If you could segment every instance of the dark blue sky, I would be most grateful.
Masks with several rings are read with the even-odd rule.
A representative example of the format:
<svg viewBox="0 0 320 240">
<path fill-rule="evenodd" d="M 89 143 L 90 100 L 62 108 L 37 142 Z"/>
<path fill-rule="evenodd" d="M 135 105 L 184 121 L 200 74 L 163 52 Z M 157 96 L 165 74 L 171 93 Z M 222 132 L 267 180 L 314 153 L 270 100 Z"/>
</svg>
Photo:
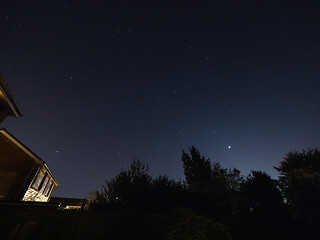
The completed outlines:
<svg viewBox="0 0 320 240">
<path fill-rule="evenodd" d="M 223 167 L 237 167 L 246 175 L 251 169 L 264 170 L 276 178 L 276 172 L 273 168 L 289 150 L 320 146 L 320 15 L 317 1 L 295 4 L 283 4 L 279 1 L 267 1 L 265 5 L 257 1 L 206 1 L 202 0 L 132 1 L 87 1 L 3 1 L 0 5 L 0 70 L 24 114 L 22 118 L 5 120 L 0 126 L 6 128 L 36 153 L 44 159 L 60 183 L 54 192 L 54 196 L 78 197 L 85 196 L 92 190 L 99 189 L 104 182 L 117 174 L 121 168 L 126 169 L 134 157 L 147 162 L 152 175 L 166 174 L 177 179 L 184 178 L 180 151 L 194 144 L 203 155 L 221 163 Z"/>
</svg>

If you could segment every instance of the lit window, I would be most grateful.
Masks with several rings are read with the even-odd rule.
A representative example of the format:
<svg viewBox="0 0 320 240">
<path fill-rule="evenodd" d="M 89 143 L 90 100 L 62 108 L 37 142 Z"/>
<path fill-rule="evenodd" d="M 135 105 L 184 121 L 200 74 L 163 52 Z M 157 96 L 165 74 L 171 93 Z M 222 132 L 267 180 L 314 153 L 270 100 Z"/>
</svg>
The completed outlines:
<svg viewBox="0 0 320 240">
<path fill-rule="evenodd" d="M 42 182 L 44 177 L 45 177 L 45 173 L 43 171 L 39 171 L 37 175 L 32 183 L 31 187 L 37 190 L 40 188 Z"/>
<path fill-rule="evenodd" d="M 51 189 L 52 183 L 52 181 L 48 181 L 48 182 L 45 188 L 44 193 L 45 197 L 46 195 L 47 197 Z"/>
<path fill-rule="evenodd" d="M 44 190 L 46 186 L 49 181 L 49 178 L 47 174 L 46 175 L 46 176 L 43 180 L 40 186 L 39 187 L 39 191 Z"/>
</svg>

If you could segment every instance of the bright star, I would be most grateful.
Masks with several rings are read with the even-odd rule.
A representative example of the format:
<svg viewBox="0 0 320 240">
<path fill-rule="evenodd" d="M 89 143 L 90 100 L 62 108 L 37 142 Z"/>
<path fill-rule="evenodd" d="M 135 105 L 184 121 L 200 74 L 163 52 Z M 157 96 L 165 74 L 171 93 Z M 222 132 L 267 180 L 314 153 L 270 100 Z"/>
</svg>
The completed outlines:
<svg viewBox="0 0 320 240">
<path fill-rule="evenodd" d="M 231 149 L 231 147 L 232 146 L 228 145 L 228 149 Z"/>
</svg>

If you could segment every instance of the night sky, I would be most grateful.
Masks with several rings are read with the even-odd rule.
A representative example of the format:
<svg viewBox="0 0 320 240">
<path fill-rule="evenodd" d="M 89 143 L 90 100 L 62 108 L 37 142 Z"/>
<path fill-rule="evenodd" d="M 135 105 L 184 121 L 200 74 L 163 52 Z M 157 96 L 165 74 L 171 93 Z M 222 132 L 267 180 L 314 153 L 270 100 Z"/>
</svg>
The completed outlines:
<svg viewBox="0 0 320 240">
<path fill-rule="evenodd" d="M 275 178 L 278 173 L 273 169 L 289 150 L 320 146 L 320 7 L 317 1 L 302 1 L 298 4 L 278 1 L 252 1 L 204 0 L 120 1 L 7 1 L 0 3 L 0 71 L 25 116 L 21 118 L 7 118 L 0 126 L 6 128 L 46 162 L 60 184 L 54 191 L 53 196 L 83 197 L 93 190 L 99 189 L 106 179 L 112 178 L 122 169 L 127 170 L 133 158 L 148 162 L 152 176 L 165 174 L 176 179 L 184 178 L 180 151 L 194 144 L 204 156 L 211 158 L 212 162 L 219 161 L 223 167 L 236 167 L 246 174 L 252 169 L 265 171 Z"/>
</svg>

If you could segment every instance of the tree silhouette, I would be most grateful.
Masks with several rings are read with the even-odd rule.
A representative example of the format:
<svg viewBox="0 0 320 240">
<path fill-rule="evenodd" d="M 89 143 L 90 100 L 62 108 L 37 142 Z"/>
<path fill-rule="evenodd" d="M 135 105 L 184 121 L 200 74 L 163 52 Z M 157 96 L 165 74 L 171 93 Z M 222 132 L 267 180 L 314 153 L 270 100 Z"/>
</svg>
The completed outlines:
<svg viewBox="0 0 320 240">
<path fill-rule="evenodd" d="M 165 175 L 160 175 L 152 180 L 151 187 L 150 198 L 151 196 L 150 203 L 150 207 L 155 210 L 169 211 L 182 205 L 186 204 L 188 197 L 187 187 L 184 183 L 180 181 L 176 181 L 173 179 L 169 179 L 169 177 Z"/>
<path fill-rule="evenodd" d="M 319 206 L 320 198 L 320 151 L 317 149 L 308 149 L 301 152 L 295 151 L 289 152 L 275 169 L 279 171 L 280 175 L 279 180 L 281 188 L 288 205 L 290 205 L 294 211 L 295 217 L 304 219 L 305 220 L 320 220 L 320 204 Z"/>
<path fill-rule="evenodd" d="M 267 173 L 260 171 L 252 171 L 246 179 L 242 185 L 242 190 L 246 199 L 248 210 L 252 213 L 265 212 L 267 213 L 274 210 L 277 210 L 282 207 L 283 200 L 279 189 L 277 186 L 277 181 L 272 179 Z"/>
<path fill-rule="evenodd" d="M 291 210 L 293 219 L 296 223 L 296 231 L 298 228 L 299 238 L 318 239 L 320 232 L 319 226 L 320 224 L 320 152 L 318 149 L 307 149 L 300 152 L 296 151 L 289 152 L 275 169 L 280 172 L 279 182 L 287 204 Z"/>
<path fill-rule="evenodd" d="M 193 146 L 189 148 L 190 154 L 186 153 L 183 149 L 182 152 L 182 159 L 184 171 L 185 176 L 188 187 L 192 192 L 202 192 L 207 190 L 210 184 L 212 171 L 211 169 L 211 165 L 209 157 L 207 160 L 204 156 L 201 156 L 199 150 L 194 147 L 196 146 Z"/>
<path fill-rule="evenodd" d="M 110 180 L 106 180 L 106 185 L 104 185 L 101 192 L 96 192 L 96 197 L 95 202 L 100 203 L 106 203 L 110 205 L 133 207 L 143 206 L 148 201 L 152 178 L 148 173 L 149 170 L 148 165 L 138 160 L 134 159 L 128 171 L 121 170 L 119 174 Z"/>
<path fill-rule="evenodd" d="M 246 219 L 247 223 L 244 227 L 246 229 L 245 236 L 248 239 L 283 239 L 286 229 L 283 223 L 287 223 L 287 219 L 284 210 L 283 200 L 276 180 L 272 179 L 267 173 L 260 171 L 252 171 L 242 184 L 242 195 L 244 202 L 242 210 L 244 215 L 242 219 Z"/>
<path fill-rule="evenodd" d="M 125 171 L 123 170 L 116 176 L 110 180 L 102 187 L 102 191 L 95 191 L 93 194 L 93 202 L 107 207 L 143 209 L 145 210 L 168 211 L 172 210 L 174 208 L 179 206 L 185 202 L 187 198 L 186 186 L 181 181 L 177 181 L 170 179 L 166 175 L 153 178 L 148 173 L 149 169 L 146 163 L 134 159 L 129 170 Z"/>
<path fill-rule="evenodd" d="M 194 193 L 194 206 L 200 211 L 208 211 L 213 213 L 211 214 L 224 214 L 227 212 L 233 212 L 238 199 L 237 198 L 237 194 L 239 190 L 242 179 L 240 171 L 235 168 L 233 169 L 222 168 L 219 163 L 214 163 L 212 166 L 209 158 L 206 158 L 200 154 L 199 150 L 193 146 L 189 148 L 190 153 L 182 152 L 182 160 L 186 179 L 188 187 L 191 193 Z"/>
<path fill-rule="evenodd" d="M 146 163 L 134 159 L 128 171 L 123 170 L 116 176 L 106 182 L 101 191 L 94 192 L 92 201 L 101 204 L 108 209 L 127 209 L 131 212 L 154 212 L 164 214 L 169 218 L 171 210 L 178 209 L 173 221 L 168 239 L 220 239 L 211 237 L 219 235 L 222 239 L 229 239 L 230 235 L 223 226 L 215 223 L 220 222 L 229 228 L 235 239 L 316 239 L 320 234 L 319 228 L 320 222 L 320 152 L 316 149 L 289 152 L 276 168 L 280 174 L 278 181 L 271 178 L 267 173 L 260 171 L 253 171 L 245 179 L 237 168 L 223 168 L 218 162 L 212 164 L 209 158 L 202 156 L 196 147 L 191 146 L 188 153 L 182 150 L 182 160 L 186 181 L 176 181 L 164 175 L 154 178 L 149 175 L 149 169 Z"/>
</svg>

